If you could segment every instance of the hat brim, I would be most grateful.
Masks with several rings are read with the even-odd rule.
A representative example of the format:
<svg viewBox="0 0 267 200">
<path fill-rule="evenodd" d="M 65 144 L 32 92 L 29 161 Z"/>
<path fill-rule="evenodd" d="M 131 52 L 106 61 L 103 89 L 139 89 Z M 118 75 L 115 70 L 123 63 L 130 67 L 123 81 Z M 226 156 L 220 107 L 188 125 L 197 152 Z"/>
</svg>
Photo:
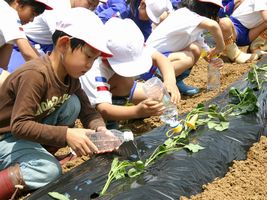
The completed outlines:
<svg viewBox="0 0 267 200">
<path fill-rule="evenodd" d="M 212 3 L 221 7 L 222 8 L 224 8 L 222 4 L 223 3 L 218 3 L 212 0 L 198 0 L 202 2 L 207 2 Z"/>
<path fill-rule="evenodd" d="M 91 47 L 101 52 L 101 56 L 109 58 L 109 57 L 113 57 L 113 55 L 109 50 L 107 47 L 99 47 L 99 45 L 97 45 L 89 44 L 89 43 L 85 41 L 83 41 Z"/>
<path fill-rule="evenodd" d="M 105 0 L 100 0 L 99 2 L 103 3 L 103 4 L 107 5 L 107 1 Z"/>
<path fill-rule="evenodd" d="M 147 46 L 145 46 L 142 53 L 142 56 L 137 60 L 129 62 L 125 62 L 117 61 L 116 58 L 107 58 L 110 65 L 115 72 L 121 76 L 128 77 L 132 77 L 137 76 L 144 73 L 149 71 L 149 70 L 152 66 L 151 48 Z"/>
<path fill-rule="evenodd" d="M 148 7 L 146 7 L 146 11 L 148 16 L 151 21 L 153 21 L 153 22 L 158 24 L 160 21 L 160 17 L 156 17 Z"/>
<path fill-rule="evenodd" d="M 42 1 L 38 0 L 34 0 L 37 2 L 39 2 L 45 5 L 46 5 L 46 10 L 52 10 L 54 9 L 47 4 Z"/>
</svg>

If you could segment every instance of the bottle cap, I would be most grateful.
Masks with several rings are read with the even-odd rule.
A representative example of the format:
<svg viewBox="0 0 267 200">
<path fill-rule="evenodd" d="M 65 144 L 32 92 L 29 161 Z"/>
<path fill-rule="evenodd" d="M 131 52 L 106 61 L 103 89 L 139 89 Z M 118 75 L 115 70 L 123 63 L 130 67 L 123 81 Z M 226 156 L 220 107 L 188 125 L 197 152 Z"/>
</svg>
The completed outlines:
<svg viewBox="0 0 267 200">
<path fill-rule="evenodd" d="M 127 131 L 123 133 L 124 135 L 124 137 L 125 141 L 129 141 L 134 139 L 133 134 L 131 131 Z"/>
<path fill-rule="evenodd" d="M 203 49 L 202 48 L 200 59 L 205 57 L 208 56 L 208 53 Z M 215 60 L 219 57 L 216 55 L 215 55 L 211 57 L 211 60 Z"/>
<path fill-rule="evenodd" d="M 170 125 L 171 128 L 177 128 L 175 127 L 179 126 L 179 122 L 177 121 L 176 121 L 171 124 Z"/>
</svg>

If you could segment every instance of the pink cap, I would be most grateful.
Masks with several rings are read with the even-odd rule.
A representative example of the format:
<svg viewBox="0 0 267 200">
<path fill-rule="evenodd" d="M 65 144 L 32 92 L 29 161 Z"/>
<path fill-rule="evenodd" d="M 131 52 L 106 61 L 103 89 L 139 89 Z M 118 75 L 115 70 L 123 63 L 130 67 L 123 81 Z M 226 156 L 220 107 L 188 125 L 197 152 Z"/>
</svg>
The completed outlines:
<svg viewBox="0 0 267 200">
<path fill-rule="evenodd" d="M 45 5 L 46 5 L 46 10 L 53 10 L 53 8 L 52 7 L 48 5 L 48 1 L 46 0 L 36 0 L 34 1 L 39 2 Z"/>
<path fill-rule="evenodd" d="M 62 31 L 75 38 L 82 40 L 90 46 L 95 49 L 101 52 L 103 57 L 112 57 L 113 55 L 108 49 L 106 45 L 107 41 L 107 36 L 104 24 L 103 23 L 98 16 L 91 11 L 85 8 L 81 7 L 77 7 L 69 10 L 66 14 L 61 16 L 61 19 L 57 21 L 56 26 L 56 30 Z"/>
</svg>

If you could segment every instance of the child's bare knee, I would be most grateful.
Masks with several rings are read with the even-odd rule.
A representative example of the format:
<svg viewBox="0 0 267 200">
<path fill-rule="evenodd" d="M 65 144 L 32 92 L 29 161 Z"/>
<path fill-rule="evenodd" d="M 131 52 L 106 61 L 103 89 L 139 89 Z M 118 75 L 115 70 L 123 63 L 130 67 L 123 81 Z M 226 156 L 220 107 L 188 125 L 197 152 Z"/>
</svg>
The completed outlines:
<svg viewBox="0 0 267 200">
<path fill-rule="evenodd" d="M 220 25 L 222 31 L 227 30 L 229 30 L 231 27 L 233 23 L 232 22 L 230 18 L 225 18 L 227 17 L 220 19 L 219 25 Z"/>
</svg>

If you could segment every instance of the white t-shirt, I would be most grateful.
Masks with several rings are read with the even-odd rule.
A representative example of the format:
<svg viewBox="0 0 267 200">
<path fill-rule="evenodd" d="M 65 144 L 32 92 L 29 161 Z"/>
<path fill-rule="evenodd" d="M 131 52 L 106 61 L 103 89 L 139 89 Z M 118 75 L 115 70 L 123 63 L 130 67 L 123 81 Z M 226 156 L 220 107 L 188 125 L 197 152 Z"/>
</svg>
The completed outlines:
<svg viewBox="0 0 267 200">
<path fill-rule="evenodd" d="M 26 36 L 24 32 L 21 24 L 20 19 L 16 10 L 9 6 L 9 4 L 2 0 L 0 0 L 0 47 L 7 43 L 8 44 L 15 44 L 15 39 L 19 39 L 23 38 L 26 39 Z"/>
<path fill-rule="evenodd" d="M 34 18 L 34 21 L 27 24 L 23 26 L 25 32 L 27 36 L 33 40 L 35 42 L 41 44 L 52 44 L 52 35 L 55 30 L 56 23 L 57 19 L 62 13 L 67 12 L 70 8 L 71 10 L 71 5 L 69 0 L 48 0 L 48 4 L 52 6 L 54 10 L 46 10 L 40 15 Z"/>
<path fill-rule="evenodd" d="M 198 42 L 202 47 L 205 51 L 209 52 L 210 50 L 209 46 L 206 43 L 203 37 L 202 33 L 203 29 L 197 27 L 201 22 L 207 18 L 199 15 L 193 12 L 186 8 L 181 8 L 171 13 L 163 22 L 161 22 L 158 26 L 151 34 L 148 39 L 146 43 L 147 44 L 153 47 L 157 50 L 162 53 L 169 52 L 175 52 L 180 51 L 186 48 L 190 44 L 194 42 Z"/>
<path fill-rule="evenodd" d="M 80 77 L 81 86 L 87 95 L 92 106 L 95 106 L 100 103 L 108 103 L 112 104 L 112 94 L 110 91 L 110 86 L 108 82 L 109 80 L 115 73 L 111 67 L 103 64 L 100 57 L 94 62 L 94 63 L 92 67 L 85 75 Z M 149 47 L 149 54 L 152 56 L 156 51 L 156 49 Z M 151 69 L 149 68 L 147 72 Z"/>
<path fill-rule="evenodd" d="M 239 20 L 241 24 L 245 26 L 246 28 L 251 29 L 258 26 L 264 22 L 261 14 L 260 11 L 267 10 L 267 0 L 246 0 L 242 2 L 242 3 L 232 14 L 232 16 Z"/>
<path fill-rule="evenodd" d="M 92 106 L 95 106 L 100 103 L 106 102 L 112 104 L 112 94 L 110 91 L 110 84 L 109 86 L 108 81 L 115 73 L 112 69 L 112 68 L 103 64 L 100 57 L 94 62 L 94 63 L 91 69 L 84 75 L 80 77 L 81 86 L 87 95 Z"/>
</svg>

